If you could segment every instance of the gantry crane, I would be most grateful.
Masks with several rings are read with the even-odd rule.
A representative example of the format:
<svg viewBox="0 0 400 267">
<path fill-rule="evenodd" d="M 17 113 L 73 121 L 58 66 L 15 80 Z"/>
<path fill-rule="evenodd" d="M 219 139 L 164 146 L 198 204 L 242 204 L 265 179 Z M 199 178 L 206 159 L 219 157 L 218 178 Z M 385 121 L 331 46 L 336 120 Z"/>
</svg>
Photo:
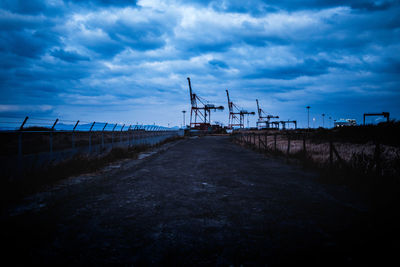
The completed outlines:
<svg viewBox="0 0 400 267">
<path fill-rule="evenodd" d="M 279 129 L 279 123 L 281 122 L 277 121 L 273 121 L 272 123 L 271 121 L 271 128 L 278 129 Z"/>
<path fill-rule="evenodd" d="M 222 110 L 225 108 L 222 106 L 216 106 L 213 104 L 208 104 L 206 100 L 200 98 L 199 96 L 192 92 L 190 77 L 187 78 L 188 82 L 190 95 L 191 105 L 190 124 L 190 128 L 202 130 L 207 130 L 211 125 L 211 111 L 214 110 Z M 201 108 L 198 106 L 198 102 L 202 104 Z M 194 118 L 194 123 L 193 120 L 193 116 Z"/>
<path fill-rule="evenodd" d="M 291 120 L 286 120 L 288 121 L 282 121 L 278 122 L 281 123 L 283 131 L 284 130 L 286 129 L 286 124 L 292 123 L 293 125 L 294 123 L 294 128 L 297 129 L 297 121 L 295 120 L 289 121 Z"/>
<path fill-rule="evenodd" d="M 256 123 L 257 127 L 257 129 L 259 125 L 263 126 L 263 124 L 265 124 L 265 128 L 270 128 L 270 119 L 280 118 L 278 117 L 280 116 L 275 116 L 267 114 L 259 107 L 259 104 L 258 99 L 256 99 L 258 115 L 259 117 L 258 121 Z M 264 116 L 265 115 L 267 116 Z M 268 120 L 265 120 L 266 119 Z"/>
<path fill-rule="evenodd" d="M 255 112 L 251 112 L 244 110 L 241 109 L 230 100 L 229 94 L 228 90 L 226 90 L 228 102 L 229 112 L 229 122 L 228 127 L 229 129 L 233 129 L 233 127 L 237 126 L 240 128 L 244 128 L 244 116 L 247 115 L 255 115 Z"/>
</svg>

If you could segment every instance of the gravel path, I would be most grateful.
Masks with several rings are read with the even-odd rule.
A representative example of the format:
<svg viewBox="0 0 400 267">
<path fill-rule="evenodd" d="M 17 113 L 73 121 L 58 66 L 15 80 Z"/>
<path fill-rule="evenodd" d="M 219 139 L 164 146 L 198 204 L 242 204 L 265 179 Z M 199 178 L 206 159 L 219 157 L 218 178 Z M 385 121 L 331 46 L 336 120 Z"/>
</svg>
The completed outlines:
<svg viewBox="0 0 400 267">
<path fill-rule="evenodd" d="M 320 184 L 315 181 L 316 174 L 275 159 L 269 158 L 231 143 L 228 137 L 210 137 L 184 139 L 170 144 L 153 155 L 140 160 L 127 160 L 110 166 L 100 172 L 71 178 L 39 194 L 33 196 L 2 214 L 2 241 L 9 246 L 3 251 L 5 259 L 10 257 L 15 264 L 22 262 L 51 265 L 169 265 L 188 266 L 199 265 L 270 266 L 292 263 L 325 264 L 357 264 L 370 259 L 363 251 L 368 233 L 368 209 L 359 198 L 344 187 Z"/>
</svg>

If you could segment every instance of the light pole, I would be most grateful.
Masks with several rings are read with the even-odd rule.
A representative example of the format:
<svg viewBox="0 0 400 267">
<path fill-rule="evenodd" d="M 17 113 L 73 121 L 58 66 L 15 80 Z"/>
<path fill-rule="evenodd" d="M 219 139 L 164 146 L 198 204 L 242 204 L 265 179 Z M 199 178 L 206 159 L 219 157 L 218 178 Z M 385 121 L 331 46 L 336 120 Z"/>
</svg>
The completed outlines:
<svg viewBox="0 0 400 267">
<path fill-rule="evenodd" d="M 309 121 L 309 112 L 310 106 L 305 107 L 307 108 L 308 118 L 308 130 L 310 128 Z"/>
<path fill-rule="evenodd" d="M 186 125 L 185 124 L 185 116 L 186 110 L 184 110 L 182 111 L 183 115 L 183 127 L 184 129 Z"/>
<path fill-rule="evenodd" d="M 332 117 L 330 115 L 329 120 L 329 127 L 327 128 L 331 127 L 332 123 L 331 119 L 332 121 Z"/>
<path fill-rule="evenodd" d="M 324 127 L 324 120 L 325 114 L 322 114 L 323 122 L 323 129 Z"/>
</svg>

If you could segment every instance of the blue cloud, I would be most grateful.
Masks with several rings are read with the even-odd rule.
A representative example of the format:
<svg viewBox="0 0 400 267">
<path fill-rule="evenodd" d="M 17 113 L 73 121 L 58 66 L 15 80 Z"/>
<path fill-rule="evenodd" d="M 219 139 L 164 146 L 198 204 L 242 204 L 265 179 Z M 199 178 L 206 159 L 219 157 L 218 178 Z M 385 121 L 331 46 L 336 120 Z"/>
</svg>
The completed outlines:
<svg viewBox="0 0 400 267">
<path fill-rule="evenodd" d="M 301 76 L 316 76 L 328 73 L 328 69 L 331 67 L 340 67 L 340 65 L 335 63 L 322 60 L 317 61 L 313 59 L 307 59 L 299 64 L 291 65 L 258 69 L 255 72 L 245 75 L 244 78 L 249 79 L 267 78 L 274 79 L 281 79 L 288 80 L 297 78 Z"/>
<path fill-rule="evenodd" d="M 213 66 L 219 68 L 226 69 L 230 68 L 229 67 L 225 62 L 220 60 L 217 60 L 213 59 L 215 60 L 210 60 L 208 63 Z"/>
<path fill-rule="evenodd" d="M 12 53 L 19 56 L 27 57 L 36 58 L 43 54 L 49 47 L 58 43 L 58 36 L 55 36 L 48 32 L 39 30 L 35 32 L 28 31 L 8 32 L 4 31 L 0 32 L 0 51 Z"/>
<path fill-rule="evenodd" d="M 27 14 L 36 14 L 42 12 L 46 9 L 46 5 L 44 1 L 40 0 L 31 0 L 27 1 L 23 0 L 2 0 L 0 3 L 0 8 L 2 9 L 11 11 L 16 13 Z"/>
<path fill-rule="evenodd" d="M 66 51 L 62 49 L 55 49 L 57 50 L 53 50 L 51 54 L 55 57 L 60 58 L 60 59 L 69 62 L 73 63 L 71 62 L 85 61 L 89 60 L 89 58 L 85 56 L 79 54 L 75 52 Z"/>
<path fill-rule="evenodd" d="M 67 114 L 73 119 L 87 116 L 87 120 L 113 118 L 153 122 L 158 117 L 163 124 L 180 122 L 181 110 L 188 109 L 186 76 L 192 76 L 196 93 L 213 102 L 225 104 L 226 100 L 223 88 L 229 88 L 241 106 L 254 111 L 254 99 L 258 98 L 271 113 L 294 118 L 305 105 L 312 105 L 315 112 L 335 114 L 337 102 L 342 100 L 345 112 L 359 114 L 375 99 L 380 99 L 383 103 L 372 103 L 375 109 L 389 109 L 395 117 L 400 117 L 399 99 L 400 77 L 400 8 L 399 1 L 338 0 L 334 1 L 301 0 L 241 1 L 195 1 L 165 0 L 158 3 L 134 1 L 89 0 L 39 1 L 5 0 L 0 2 L 0 114 L 21 113 L 26 104 L 44 107 L 36 109 L 31 106 L 25 110 L 39 114 Z M 226 113 L 217 113 L 214 118 L 224 122 Z M 358 99 L 363 99 L 358 105 L 350 105 Z M 96 115 L 89 112 L 96 109 Z"/>
<path fill-rule="evenodd" d="M 135 6 L 137 1 L 133 0 L 67 0 L 64 2 L 76 3 L 74 4 L 85 5 L 97 6 L 106 7 L 114 6 L 116 7 Z"/>
<path fill-rule="evenodd" d="M 166 30 L 162 23 L 158 21 L 150 21 L 146 22 L 136 23 L 132 25 L 128 25 L 122 21 L 117 22 L 106 29 L 112 39 L 130 48 L 142 51 L 156 49 L 161 47 L 165 45 L 165 41 L 162 37 Z"/>
</svg>

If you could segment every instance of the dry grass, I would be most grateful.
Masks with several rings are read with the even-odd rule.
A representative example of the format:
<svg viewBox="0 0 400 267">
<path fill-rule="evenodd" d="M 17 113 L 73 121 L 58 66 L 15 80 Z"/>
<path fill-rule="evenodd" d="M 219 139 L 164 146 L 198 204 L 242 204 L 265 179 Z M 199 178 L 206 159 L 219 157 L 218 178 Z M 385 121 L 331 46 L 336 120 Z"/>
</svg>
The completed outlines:
<svg viewBox="0 0 400 267">
<path fill-rule="evenodd" d="M 376 145 L 371 141 L 364 144 L 337 141 L 332 143 L 340 156 L 339 160 L 333 152 L 333 163 L 330 165 L 330 143 L 326 140 L 320 140 L 306 139 L 305 146 L 306 153 L 304 153 L 304 146 L 302 136 L 291 135 L 290 140 L 290 148 L 288 154 L 288 137 L 285 132 L 266 136 L 265 133 L 261 133 L 253 132 L 246 132 L 242 144 L 247 145 L 262 152 L 282 156 L 288 159 L 295 158 L 301 161 L 305 166 L 312 166 L 320 170 L 324 177 L 331 181 L 348 184 L 356 184 L 369 187 L 378 180 L 384 183 L 391 184 L 400 188 L 400 147 L 389 145 L 380 145 L 380 172 L 377 166 L 375 155 Z"/>
<path fill-rule="evenodd" d="M 3 206 L 11 201 L 17 200 L 25 196 L 35 192 L 48 185 L 68 177 L 97 171 L 109 164 L 124 159 L 136 159 L 141 152 L 146 151 L 152 148 L 157 147 L 169 142 L 178 140 L 184 137 L 171 137 L 153 146 L 145 145 L 134 146 L 127 148 L 115 148 L 105 154 L 87 155 L 78 155 L 71 159 L 49 165 L 45 169 L 27 171 L 19 176 L 11 179 L 2 179 L 0 182 L 1 205 Z"/>
</svg>

